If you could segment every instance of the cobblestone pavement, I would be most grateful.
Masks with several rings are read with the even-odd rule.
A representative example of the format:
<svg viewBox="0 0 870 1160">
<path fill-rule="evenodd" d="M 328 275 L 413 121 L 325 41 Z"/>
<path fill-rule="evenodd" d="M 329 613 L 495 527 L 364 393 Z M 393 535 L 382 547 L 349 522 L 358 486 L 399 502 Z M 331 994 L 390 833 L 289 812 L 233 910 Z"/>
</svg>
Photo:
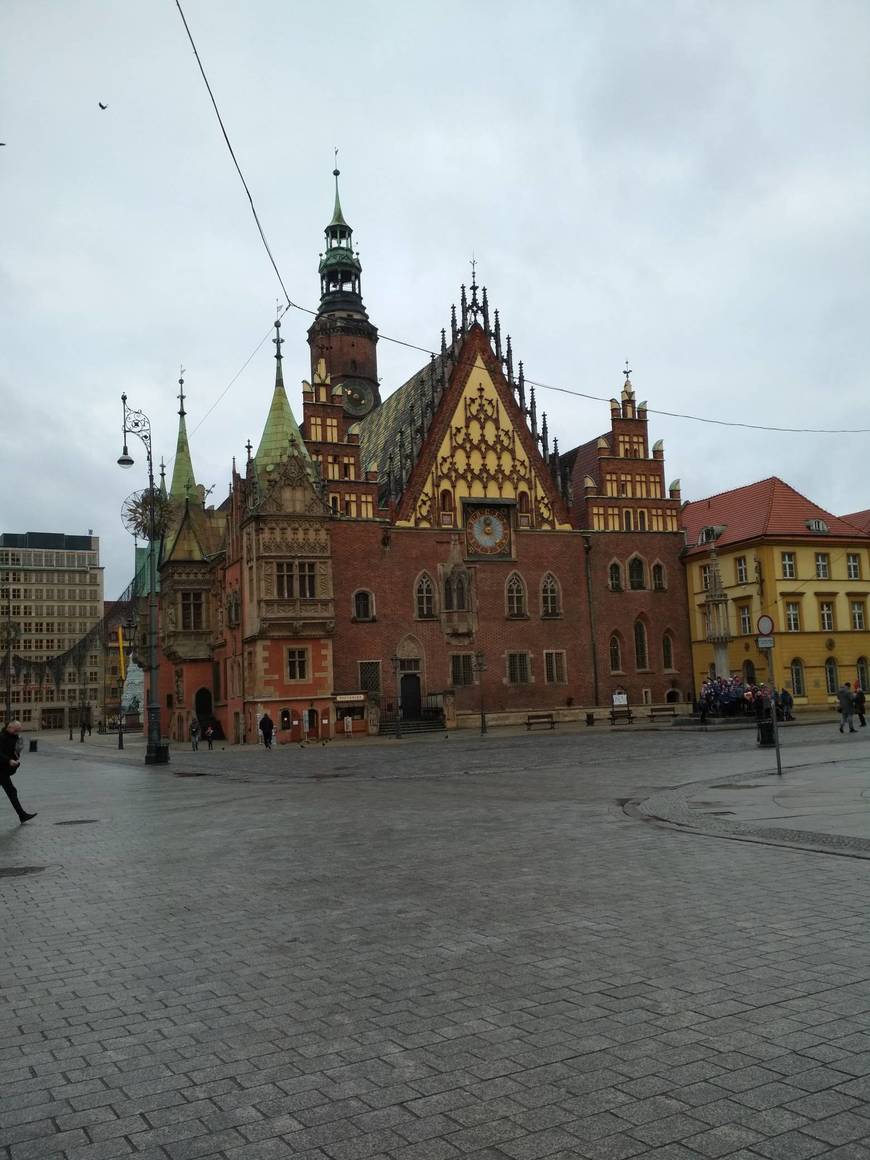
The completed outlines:
<svg viewBox="0 0 870 1160">
<path fill-rule="evenodd" d="M 870 865 L 868 861 L 661 829 L 627 816 L 622 805 L 689 782 L 763 773 L 772 759 L 747 734 L 595 733 L 470 736 L 282 751 L 174 752 L 171 767 L 147 771 L 133 753 L 43 741 L 19 773 L 21 799 L 40 816 L 21 828 L 6 805 L 0 817 L 0 965 L 0 1155 L 12 1160 L 66 1155 L 72 1160 L 302 1157 L 306 1160 L 505 1160 L 705 1157 L 870 1160 Z M 814 746 L 848 762 L 867 752 L 862 736 L 840 750 L 828 727 L 803 729 L 785 758 L 806 761 Z"/>
</svg>

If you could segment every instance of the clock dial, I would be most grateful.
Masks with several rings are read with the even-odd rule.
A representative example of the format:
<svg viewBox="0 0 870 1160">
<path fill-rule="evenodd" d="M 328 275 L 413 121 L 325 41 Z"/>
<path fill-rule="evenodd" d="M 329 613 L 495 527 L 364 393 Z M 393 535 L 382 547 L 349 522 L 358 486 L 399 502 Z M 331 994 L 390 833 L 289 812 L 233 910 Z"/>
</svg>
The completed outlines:
<svg viewBox="0 0 870 1160">
<path fill-rule="evenodd" d="M 472 509 L 467 517 L 466 524 L 468 548 L 471 554 L 493 556 L 510 554 L 510 522 L 509 513 L 505 510 L 489 508 Z"/>
<path fill-rule="evenodd" d="M 359 380 L 354 380 L 342 384 L 344 404 L 344 408 L 347 413 L 356 417 L 361 417 L 365 415 L 372 409 L 374 402 L 374 393 L 371 385 Z"/>
</svg>

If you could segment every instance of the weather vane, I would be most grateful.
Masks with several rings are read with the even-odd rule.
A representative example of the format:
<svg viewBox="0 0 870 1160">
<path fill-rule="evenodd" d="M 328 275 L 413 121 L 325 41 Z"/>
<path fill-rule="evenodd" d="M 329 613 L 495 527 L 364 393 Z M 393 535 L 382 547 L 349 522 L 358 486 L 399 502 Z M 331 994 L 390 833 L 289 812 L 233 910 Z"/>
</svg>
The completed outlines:
<svg viewBox="0 0 870 1160">
<path fill-rule="evenodd" d="M 632 372 L 627 359 L 625 362 L 625 367 L 626 369 L 622 372 L 625 376 L 627 383 Z"/>
</svg>

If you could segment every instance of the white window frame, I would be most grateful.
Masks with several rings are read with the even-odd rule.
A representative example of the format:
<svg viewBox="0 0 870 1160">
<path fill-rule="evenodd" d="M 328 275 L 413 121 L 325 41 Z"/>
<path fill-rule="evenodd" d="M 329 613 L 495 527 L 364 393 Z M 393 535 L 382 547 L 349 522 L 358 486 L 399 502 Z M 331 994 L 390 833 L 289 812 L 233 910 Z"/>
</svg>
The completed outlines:
<svg viewBox="0 0 870 1160">
<path fill-rule="evenodd" d="M 545 684 L 567 684 L 567 658 L 565 650 L 544 650 Z"/>
</svg>

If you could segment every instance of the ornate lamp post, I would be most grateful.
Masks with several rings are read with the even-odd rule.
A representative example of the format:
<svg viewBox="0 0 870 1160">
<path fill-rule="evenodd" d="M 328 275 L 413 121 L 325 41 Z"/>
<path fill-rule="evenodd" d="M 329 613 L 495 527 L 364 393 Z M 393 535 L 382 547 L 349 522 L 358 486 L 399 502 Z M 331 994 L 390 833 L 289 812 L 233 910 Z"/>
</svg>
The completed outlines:
<svg viewBox="0 0 870 1160">
<path fill-rule="evenodd" d="M 484 682 L 483 675 L 486 671 L 486 667 L 485 655 L 482 650 L 477 650 L 474 655 L 474 668 L 479 677 L 480 693 L 480 731 L 481 735 L 487 734 L 488 729 L 485 711 L 484 692 Z"/>
<path fill-rule="evenodd" d="M 146 764 L 165 763 L 168 759 L 168 750 L 161 742 L 160 707 L 158 697 L 158 614 L 156 584 L 157 580 L 156 554 L 157 520 L 150 419 L 142 412 L 128 407 L 126 394 L 122 394 L 123 424 L 123 451 L 117 462 L 124 469 L 132 467 L 134 462 L 128 451 L 127 434 L 135 434 L 145 446 L 148 471 L 148 481 L 146 531 L 148 542 L 149 601 L 148 638 L 148 664 L 149 674 L 147 708 L 147 740 L 145 760 Z"/>
<path fill-rule="evenodd" d="M 392 655 L 391 662 L 393 667 L 396 687 L 396 738 L 401 740 L 401 697 L 400 674 L 400 659 L 398 655 Z"/>
</svg>

